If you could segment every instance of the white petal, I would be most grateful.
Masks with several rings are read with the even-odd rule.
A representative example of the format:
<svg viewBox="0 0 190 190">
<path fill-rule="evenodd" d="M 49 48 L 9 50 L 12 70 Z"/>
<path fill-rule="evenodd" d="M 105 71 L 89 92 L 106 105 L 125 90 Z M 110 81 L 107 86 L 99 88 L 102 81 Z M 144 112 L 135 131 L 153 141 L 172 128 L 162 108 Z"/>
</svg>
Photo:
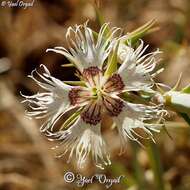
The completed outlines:
<svg viewBox="0 0 190 190">
<path fill-rule="evenodd" d="M 116 28 L 112 28 L 110 33 L 108 34 L 106 33 L 108 29 L 108 24 L 106 23 L 102 26 L 100 30 L 96 41 L 94 38 L 94 35 L 92 30 L 88 27 L 86 22 L 84 25 L 76 25 L 74 28 L 70 27 L 68 28 L 66 36 L 69 47 L 70 52 L 68 52 L 65 48 L 61 47 L 57 47 L 53 49 L 47 49 L 47 51 L 53 51 L 57 53 L 59 53 L 63 55 L 73 63 L 75 64 L 78 69 L 79 69 L 82 73 L 83 69 L 93 66 L 101 67 L 108 56 L 114 45 L 116 40 L 116 36 L 117 32 L 121 29 Z"/>
<path fill-rule="evenodd" d="M 124 109 L 118 117 L 114 118 L 114 120 L 117 126 L 121 141 L 122 147 L 124 147 L 126 142 L 128 138 L 139 143 L 139 138 L 145 138 L 137 133 L 134 129 L 136 128 L 140 128 L 144 130 L 147 135 L 147 138 L 151 138 L 154 141 L 152 132 L 159 132 L 158 127 L 157 129 L 158 124 L 148 124 L 143 121 L 146 121 L 152 119 L 158 119 L 162 116 L 158 115 L 161 114 L 160 109 L 158 106 L 148 106 L 140 104 L 126 103 Z"/>
<path fill-rule="evenodd" d="M 103 168 L 103 165 L 107 165 L 110 164 L 109 156 L 106 149 L 106 144 L 101 135 L 100 126 L 100 124 L 96 125 L 97 126 L 86 124 L 80 117 L 70 128 L 64 131 L 60 131 L 56 133 L 51 133 L 51 135 L 50 136 L 58 140 L 62 141 L 55 149 L 59 154 L 58 156 L 60 157 L 64 155 L 68 152 L 69 152 L 69 157 L 68 162 L 69 162 L 75 152 L 77 160 L 78 166 L 82 167 L 90 153 L 91 152 L 92 153 L 92 157 L 97 167 Z"/>
<path fill-rule="evenodd" d="M 148 46 L 143 47 L 144 43 L 141 39 L 141 42 L 137 49 L 135 50 L 132 48 L 123 44 L 120 45 L 119 55 L 119 59 L 122 63 L 119 69 L 118 68 L 118 72 L 121 76 L 126 86 L 125 90 L 128 91 L 132 90 L 136 91 L 141 90 L 147 91 L 151 91 L 151 87 L 155 84 L 154 83 L 152 79 L 152 74 L 151 74 L 155 68 L 158 61 L 157 59 L 156 61 L 156 56 L 160 53 L 161 53 L 159 50 L 143 55 Z"/>
<path fill-rule="evenodd" d="M 122 63 L 127 60 L 128 61 L 133 60 L 134 58 L 133 56 L 132 58 L 134 51 L 134 49 L 129 46 L 126 45 L 120 42 L 118 50 L 118 59 L 119 63 Z"/>
<path fill-rule="evenodd" d="M 69 52 L 63 47 L 57 47 L 53 48 L 49 48 L 45 51 L 47 52 L 51 51 L 56 53 L 64 55 L 69 61 L 75 64 L 75 65 L 79 70 L 80 71 L 82 72 L 83 68 L 81 64 L 75 57 L 70 54 L 70 52 Z"/>
<path fill-rule="evenodd" d="M 45 92 L 37 93 L 37 94 L 29 96 L 24 95 L 20 94 L 26 99 L 22 102 L 27 102 L 29 106 L 29 111 L 26 112 L 27 116 L 31 117 L 35 117 L 37 119 L 43 118 L 47 118 L 47 119 L 41 127 L 40 130 L 44 132 L 46 130 L 50 128 L 53 130 L 53 128 L 56 122 L 64 113 L 72 108 L 70 105 L 68 97 L 69 90 L 71 89 L 71 86 L 65 84 L 61 81 L 51 76 L 50 73 L 47 68 L 43 65 L 40 66 L 44 69 L 44 72 L 41 74 L 36 70 L 33 71 L 30 77 L 41 87 L 47 91 Z"/>
</svg>

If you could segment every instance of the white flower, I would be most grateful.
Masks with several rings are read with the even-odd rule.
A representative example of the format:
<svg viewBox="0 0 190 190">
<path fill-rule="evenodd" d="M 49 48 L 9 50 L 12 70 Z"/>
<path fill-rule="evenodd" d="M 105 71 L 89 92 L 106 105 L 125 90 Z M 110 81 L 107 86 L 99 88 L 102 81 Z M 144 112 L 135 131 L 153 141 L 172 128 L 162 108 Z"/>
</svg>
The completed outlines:
<svg viewBox="0 0 190 190">
<path fill-rule="evenodd" d="M 67 38 L 69 45 L 69 51 L 62 47 L 47 50 L 62 54 L 72 62 L 80 72 L 80 80 L 84 82 L 84 86 L 70 86 L 65 84 L 59 80 L 52 77 L 46 67 L 42 66 L 45 71 L 42 75 L 35 71 L 30 75 L 37 83 L 40 86 L 47 91 L 31 96 L 23 96 L 26 98 L 25 102 L 29 102 L 32 110 L 26 114 L 30 116 L 34 116 L 38 118 L 47 117 L 47 121 L 43 124 L 42 129 L 50 139 L 61 141 L 59 145 L 55 147 L 55 151 L 61 156 L 69 152 L 69 157 L 68 161 L 70 161 L 74 154 L 76 155 L 78 166 L 82 167 L 91 152 L 95 165 L 103 168 L 103 165 L 107 165 L 111 163 L 109 157 L 106 144 L 101 135 L 101 122 L 103 114 L 107 114 L 116 123 L 121 139 L 122 145 L 124 148 L 127 138 L 139 142 L 139 138 L 144 138 L 136 132 L 134 128 L 140 128 L 144 130 L 148 136 L 146 137 L 153 139 L 153 131 L 158 132 L 157 125 L 150 123 L 159 119 L 163 115 L 164 111 L 160 105 L 154 105 L 151 101 L 149 105 L 133 103 L 125 101 L 123 94 L 124 92 L 132 93 L 135 91 L 150 90 L 154 83 L 150 73 L 155 67 L 156 62 L 155 57 L 159 52 L 155 52 L 143 55 L 147 47 L 143 48 L 143 44 L 142 40 L 138 48 L 135 50 L 130 47 L 125 47 L 122 51 L 126 50 L 119 59 L 121 66 L 113 73 L 108 77 L 105 73 L 109 60 L 108 58 L 111 53 L 116 50 L 115 46 L 122 37 L 117 37 L 118 28 L 113 28 L 108 32 L 108 24 L 104 24 L 96 37 L 92 30 L 85 24 L 68 29 Z M 75 111 L 71 118 L 65 121 L 60 130 L 55 131 L 54 126 L 61 116 L 71 109 Z M 40 82 L 34 75 L 35 72 L 43 82 Z M 65 125 L 69 129 L 64 129 Z"/>
</svg>

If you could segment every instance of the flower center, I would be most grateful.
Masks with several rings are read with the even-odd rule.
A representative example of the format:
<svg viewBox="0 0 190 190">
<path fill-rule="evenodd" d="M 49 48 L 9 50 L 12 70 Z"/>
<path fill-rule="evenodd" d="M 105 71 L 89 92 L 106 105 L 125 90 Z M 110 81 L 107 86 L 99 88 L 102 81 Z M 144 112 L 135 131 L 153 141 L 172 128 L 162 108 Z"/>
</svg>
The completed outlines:
<svg viewBox="0 0 190 190">
<path fill-rule="evenodd" d="M 96 89 L 100 87 L 101 84 L 102 72 L 98 67 L 90 67 L 86 69 L 84 69 L 82 76 L 88 87 L 91 87 L 92 89 L 95 88 L 96 88 Z"/>
<path fill-rule="evenodd" d="M 114 74 L 109 78 L 105 81 L 101 70 L 97 67 L 90 67 L 86 69 L 85 68 L 82 75 L 83 79 L 86 83 L 87 87 L 76 87 L 72 89 L 69 93 L 69 98 L 72 105 L 81 106 L 82 102 L 86 104 L 83 104 L 84 108 L 81 114 L 81 118 L 87 123 L 93 125 L 94 125 L 98 124 L 101 120 L 101 116 L 103 111 L 107 113 L 112 116 L 118 116 L 122 110 L 123 106 L 124 106 L 122 100 L 118 99 L 113 96 L 113 93 L 119 93 L 123 90 L 124 86 L 122 79 L 119 74 Z"/>
</svg>

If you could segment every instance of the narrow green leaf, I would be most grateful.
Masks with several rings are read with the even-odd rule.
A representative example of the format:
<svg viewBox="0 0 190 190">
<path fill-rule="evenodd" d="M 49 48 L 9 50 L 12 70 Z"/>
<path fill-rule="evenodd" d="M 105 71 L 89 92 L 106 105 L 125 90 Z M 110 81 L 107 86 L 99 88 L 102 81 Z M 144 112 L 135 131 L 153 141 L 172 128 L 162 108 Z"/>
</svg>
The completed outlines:
<svg viewBox="0 0 190 190">
<path fill-rule="evenodd" d="M 96 20 L 100 27 L 105 23 L 105 19 L 100 8 L 96 5 L 94 5 L 94 7 L 96 15 Z M 105 31 L 105 35 L 109 34 L 110 31 L 109 26 L 108 26 Z"/>
<path fill-rule="evenodd" d="M 190 115 L 190 108 L 189 107 L 185 107 L 182 105 L 176 104 L 172 104 L 170 107 L 172 108 L 177 112 L 183 113 L 187 115 Z"/>
<path fill-rule="evenodd" d="M 180 74 L 175 85 L 171 90 L 172 91 L 177 91 L 178 88 L 181 82 L 182 77 L 182 73 L 180 73 Z"/>
<path fill-rule="evenodd" d="M 129 39 L 131 44 L 135 44 L 137 41 L 148 33 L 150 33 L 150 31 L 155 31 L 155 28 L 157 29 L 157 27 L 153 28 L 155 27 L 152 26 L 154 26 L 156 22 L 154 19 L 148 22 L 142 26 L 138 28 L 132 32 L 127 35 L 129 35 Z M 127 39 L 126 44 L 128 41 Z"/>
<path fill-rule="evenodd" d="M 183 118 L 188 124 L 190 127 L 190 117 L 185 113 L 179 113 L 181 112 L 177 113 L 182 117 L 183 117 Z"/>
<path fill-rule="evenodd" d="M 61 65 L 63 67 L 74 67 L 76 66 L 72 63 L 70 63 Z"/>
<path fill-rule="evenodd" d="M 75 86 L 86 86 L 84 81 L 63 81 L 64 83 Z"/>
<path fill-rule="evenodd" d="M 100 9 L 97 5 L 94 5 L 94 7 L 96 15 L 96 19 L 97 23 L 101 26 L 105 23 L 105 20 Z"/>
<path fill-rule="evenodd" d="M 187 128 L 188 124 L 186 122 L 182 122 L 170 121 L 165 121 L 164 124 L 165 124 L 165 128 L 168 130 L 172 128 Z M 178 114 L 180 114 L 179 112 Z"/>
<path fill-rule="evenodd" d="M 99 7 L 98 5 L 94 5 L 94 7 L 96 15 L 96 20 L 99 25 L 100 28 L 104 23 L 106 23 L 105 19 L 102 13 L 102 11 Z M 105 28 L 104 36 L 106 36 L 110 33 L 110 29 L 108 25 L 106 29 Z"/>
<path fill-rule="evenodd" d="M 107 77 L 111 76 L 113 72 L 114 73 L 116 70 L 117 72 L 117 62 L 118 64 L 117 59 L 117 54 L 119 46 L 119 42 L 118 42 L 115 49 L 112 53 L 108 59 L 108 60 L 107 68 L 104 75 Z"/>
<path fill-rule="evenodd" d="M 183 94 L 184 93 L 186 93 L 190 94 L 190 83 L 189 85 L 182 89 Z"/>
<path fill-rule="evenodd" d="M 93 36 L 95 39 L 96 41 L 98 37 L 98 33 L 96 31 L 92 30 Z"/>
</svg>

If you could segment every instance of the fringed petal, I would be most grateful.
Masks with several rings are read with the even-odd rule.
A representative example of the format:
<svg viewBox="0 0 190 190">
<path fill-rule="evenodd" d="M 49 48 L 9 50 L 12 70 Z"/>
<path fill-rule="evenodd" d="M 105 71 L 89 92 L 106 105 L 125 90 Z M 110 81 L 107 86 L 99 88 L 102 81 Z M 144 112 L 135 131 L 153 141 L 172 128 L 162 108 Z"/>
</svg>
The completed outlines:
<svg viewBox="0 0 190 190">
<path fill-rule="evenodd" d="M 152 139 L 154 142 L 153 133 L 154 132 L 159 132 L 160 124 L 154 121 L 160 121 L 167 112 L 160 107 L 162 106 L 149 106 L 140 104 L 126 103 L 125 102 L 125 106 L 123 110 L 119 116 L 114 118 L 114 120 L 117 126 L 118 131 L 120 136 L 122 148 L 124 147 L 126 142 L 128 138 L 139 143 L 140 143 L 139 138 Z M 138 128 L 143 129 L 146 134 L 146 138 L 138 133 L 134 130 L 134 129 Z M 150 124 L 147 122 L 151 120 L 155 122 L 155 123 Z"/>
<path fill-rule="evenodd" d="M 101 135 L 100 126 L 100 124 L 96 125 L 97 126 L 86 124 L 81 118 L 77 118 L 79 119 L 68 129 L 64 131 L 60 131 L 55 133 L 49 133 L 49 138 L 61 141 L 60 144 L 53 148 L 56 152 L 58 157 L 62 157 L 63 156 L 67 153 L 69 153 L 68 163 L 71 159 L 72 158 L 74 153 L 76 154 L 77 164 L 79 167 L 83 167 L 84 164 L 90 153 L 91 151 L 92 157 L 96 165 L 97 166 L 103 169 L 104 164 L 105 165 L 109 165 L 110 163 L 109 154 L 108 156 L 106 144 Z"/>
<path fill-rule="evenodd" d="M 87 28 L 87 23 L 86 23 L 82 25 L 77 25 L 74 27 L 69 27 L 67 31 L 66 37 L 68 44 L 70 53 L 63 47 L 56 47 L 53 49 L 47 49 L 47 51 L 51 51 L 62 54 L 63 55 L 70 61 L 75 64 L 75 65 L 79 70 L 81 73 L 85 68 L 92 67 L 97 67 L 101 68 L 104 62 L 107 58 L 110 52 L 113 48 L 116 40 L 116 37 L 120 29 L 115 27 L 111 29 L 109 35 L 107 32 L 109 23 L 105 23 L 101 28 L 98 35 L 96 41 L 93 32 L 88 26 Z"/>
<path fill-rule="evenodd" d="M 159 60 L 156 59 L 156 56 L 161 53 L 159 50 L 143 55 L 146 50 L 148 47 L 148 45 L 144 47 L 144 43 L 141 39 L 140 44 L 136 50 L 135 50 L 129 46 L 127 46 L 123 44 L 120 46 L 119 55 L 119 59 L 122 64 L 118 70 L 118 74 L 120 74 L 125 84 L 125 91 L 131 91 L 131 90 L 135 91 L 142 90 L 147 91 L 151 91 L 151 89 L 154 84 L 153 77 L 154 73 L 152 73 L 154 70 Z"/>
<path fill-rule="evenodd" d="M 37 93 L 37 94 L 29 96 L 24 95 L 20 94 L 26 99 L 22 101 L 23 103 L 27 102 L 29 106 L 29 110 L 25 112 L 27 116 L 37 118 L 35 119 L 47 118 L 47 119 L 42 125 L 40 129 L 43 132 L 50 128 L 53 130 L 53 128 L 57 120 L 66 112 L 71 109 L 72 109 L 72 106 L 70 106 L 69 99 L 68 97 L 69 91 L 72 87 L 63 83 L 63 82 L 51 76 L 51 75 L 47 68 L 43 65 L 41 65 L 41 68 L 45 70 L 44 71 L 41 75 L 37 70 L 32 71 L 32 73 L 29 77 L 33 79 L 39 86 L 46 90 L 46 92 Z"/>
</svg>

